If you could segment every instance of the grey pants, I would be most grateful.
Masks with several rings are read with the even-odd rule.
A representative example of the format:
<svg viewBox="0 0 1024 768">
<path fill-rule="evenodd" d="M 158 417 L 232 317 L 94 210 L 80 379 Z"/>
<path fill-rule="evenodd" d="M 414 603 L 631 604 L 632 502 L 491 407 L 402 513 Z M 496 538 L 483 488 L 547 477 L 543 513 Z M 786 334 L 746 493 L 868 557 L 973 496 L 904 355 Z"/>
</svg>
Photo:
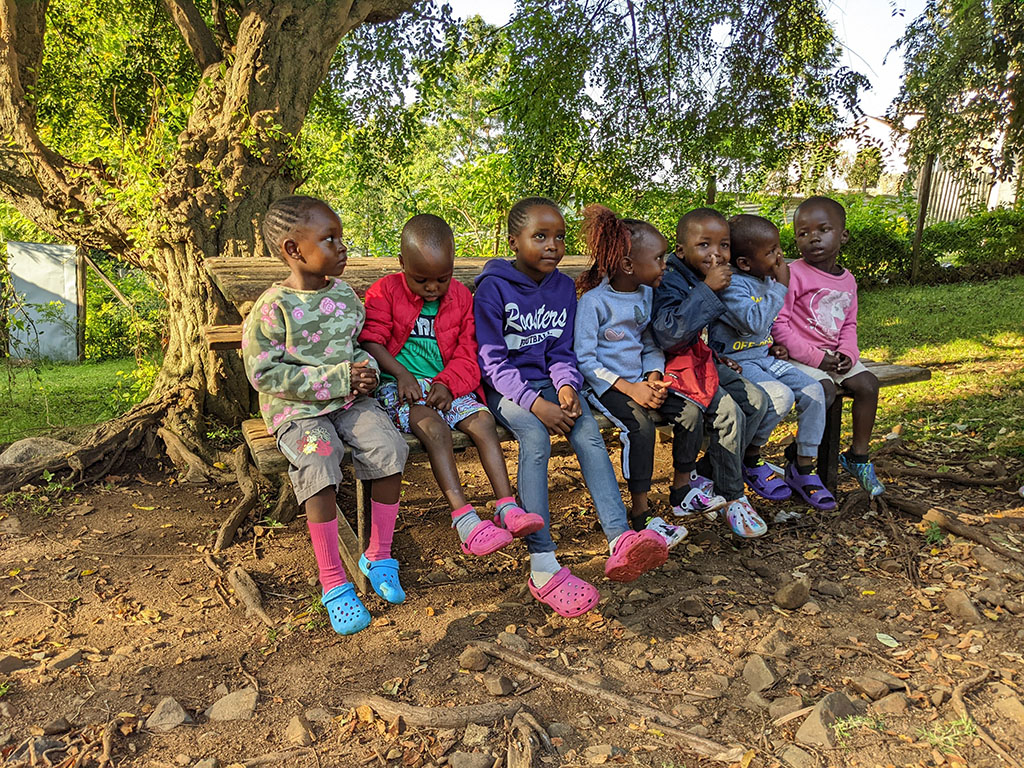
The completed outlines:
<svg viewBox="0 0 1024 768">
<path fill-rule="evenodd" d="M 808 457 L 816 456 L 824 431 L 826 416 L 826 408 L 824 392 L 820 383 L 788 362 L 767 356 L 757 359 L 740 361 L 743 368 L 743 376 L 766 392 L 769 402 L 769 409 L 755 438 L 755 442 L 762 438 L 765 443 L 771 432 L 788 413 L 795 403 L 798 415 L 798 424 L 796 444 L 797 456 Z"/>
</svg>

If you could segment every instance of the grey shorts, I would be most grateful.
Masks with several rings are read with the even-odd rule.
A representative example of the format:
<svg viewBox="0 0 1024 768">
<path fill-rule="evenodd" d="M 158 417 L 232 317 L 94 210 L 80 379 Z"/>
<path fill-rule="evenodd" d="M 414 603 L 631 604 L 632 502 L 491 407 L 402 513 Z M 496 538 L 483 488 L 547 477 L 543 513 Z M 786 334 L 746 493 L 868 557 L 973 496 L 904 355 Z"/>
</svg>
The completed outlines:
<svg viewBox="0 0 1024 768">
<path fill-rule="evenodd" d="M 827 372 L 817 368 L 792 360 L 788 361 L 799 370 L 817 381 L 821 381 L 830 380 L 837 384 L 841 384 L 847 379 L 869 370 L 864 364 L 859 361 L 852 366 L 851 370 L 845 373 L 841 374 L 834 372 Z"/>
<path fill-rule="evenodd" d="M 403 472 L 409 449 L 407 444 L 379 404 L 373 398 L 358 396 L 349 407 L 318 417 L 296 419 L 285 424 L 276 433 L 278 448 L 290 462 L 289 475 L 299 505 L 325 488 L 337 486 L 344 480 L 340 465 L 347 446 L 351 451 L 355 476 L 362 480 L 379 479 Z"/>
</svg>

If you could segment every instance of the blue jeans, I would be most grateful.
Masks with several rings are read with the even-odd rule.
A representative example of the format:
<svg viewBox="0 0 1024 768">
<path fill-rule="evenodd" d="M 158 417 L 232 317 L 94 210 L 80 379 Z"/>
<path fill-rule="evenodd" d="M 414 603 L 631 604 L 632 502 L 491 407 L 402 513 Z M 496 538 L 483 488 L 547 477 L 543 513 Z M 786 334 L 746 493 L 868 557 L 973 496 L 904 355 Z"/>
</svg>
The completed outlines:
<svg viewBox="0 0 1024 768">
<path fill-rule="evenodd" d="M 551 437 L 543 423 L 534 415 L 489 387 L 485 387 L 487 404 L 500 422 L 514 434 L 519 444 L 517 487 L 521 505 L 526 511 L 541 515 L 545 524 L 541 530 L 524 538 L 529 553 L 554 552 L 557 547 L 551 536 L 548 488 L 548 465 L 551 452 Z M 602 436 L 585 400 L 580 397 L 581 414 L 567 437 L 577 456 L 585 482 L 593 500 L 604 534 L 609 542 L 628 530 L 627 514 L 611 461 Z M 549 380 L 528 382 L 547 401 L 558 403 L 557 392 Z"/>
<path fill-rule="evenodd" d="M 798 425 L 796 443 L 797 455 L 803 457 L 816 457 L 824 431 L 826 415 L 825 397 L 821 384 L 788 362 L 767 356 L 754 360 L 742 360 L 743 376 L 760 387 L 768 396 L 770 407 L 755 441 L 761 437 L 761 432 L 768 429 L 764 436 L 765 442 L 772 429 L 788 414 L 795 402 L 798 415 Z"/>
</svg>

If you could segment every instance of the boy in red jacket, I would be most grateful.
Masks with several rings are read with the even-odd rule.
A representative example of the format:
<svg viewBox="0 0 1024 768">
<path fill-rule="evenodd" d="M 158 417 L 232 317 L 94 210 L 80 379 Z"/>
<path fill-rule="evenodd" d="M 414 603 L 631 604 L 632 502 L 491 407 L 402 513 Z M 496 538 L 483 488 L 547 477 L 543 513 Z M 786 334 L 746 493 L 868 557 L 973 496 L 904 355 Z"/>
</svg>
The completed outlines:
<svg viewBox="0 0 1024 768">
<path fill-rule="evenodd" d="M 401 234 L 400 261 L 403 271 L 382 278 L 371 286 L 365 296 L 366 320 L 358 341 L 380 366 L 382 383 L 375 394 L 399 430 L 416 435 L 426 449 L 434 476 L 451 507 L 453 522 L 465 553 L 481 556 L 493 553 L 513 540 L 539 530 L 545 524 L 539 515 L 525 512 L 515 501 L 492 414 L 475 394 L 481 383 L 471 293 L 453 275 L 455 243 L 452 230 L 442 218 L 423 213 L 408 220 Z M 466 498 L 458 476 L 450 430 L 462 431 L 472 439 L 497 499 L 496 520 L 482 520 Z"/>
</svg>

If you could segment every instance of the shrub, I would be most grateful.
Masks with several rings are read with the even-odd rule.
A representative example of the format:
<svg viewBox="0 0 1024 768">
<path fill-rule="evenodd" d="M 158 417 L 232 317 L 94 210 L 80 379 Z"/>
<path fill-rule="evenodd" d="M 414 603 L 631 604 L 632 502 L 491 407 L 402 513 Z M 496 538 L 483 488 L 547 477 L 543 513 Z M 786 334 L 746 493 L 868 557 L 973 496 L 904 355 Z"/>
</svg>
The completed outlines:
<svg viewBox="0 0 1024 768">
<path fill-rule="evenodd" d="M 117 359 L 134 356 L 138 358 L 159 348 L 166 310 L 165 300 L 152 279 L 140 270 L 127 267 L 111 258 L 95 252 L 91 256 L 132 305 L 131 309 L 121 303 L 91 269 L 87 272 L 87 315 L 85 341 L 85 357 L 90 360 Z"/>
<path fill-rule="evenodd" d="M 957 267 L 972 267 L 971 273 L 994 274 L 1002 273 L 1007 265 L 1024 262 L 1024 209 L 997 208 L 993 210 L 981 212 L 960 221 L 938 223 L 926 228 L 922 238 L 922 258 L 929 264 Z"/>
</svg>

